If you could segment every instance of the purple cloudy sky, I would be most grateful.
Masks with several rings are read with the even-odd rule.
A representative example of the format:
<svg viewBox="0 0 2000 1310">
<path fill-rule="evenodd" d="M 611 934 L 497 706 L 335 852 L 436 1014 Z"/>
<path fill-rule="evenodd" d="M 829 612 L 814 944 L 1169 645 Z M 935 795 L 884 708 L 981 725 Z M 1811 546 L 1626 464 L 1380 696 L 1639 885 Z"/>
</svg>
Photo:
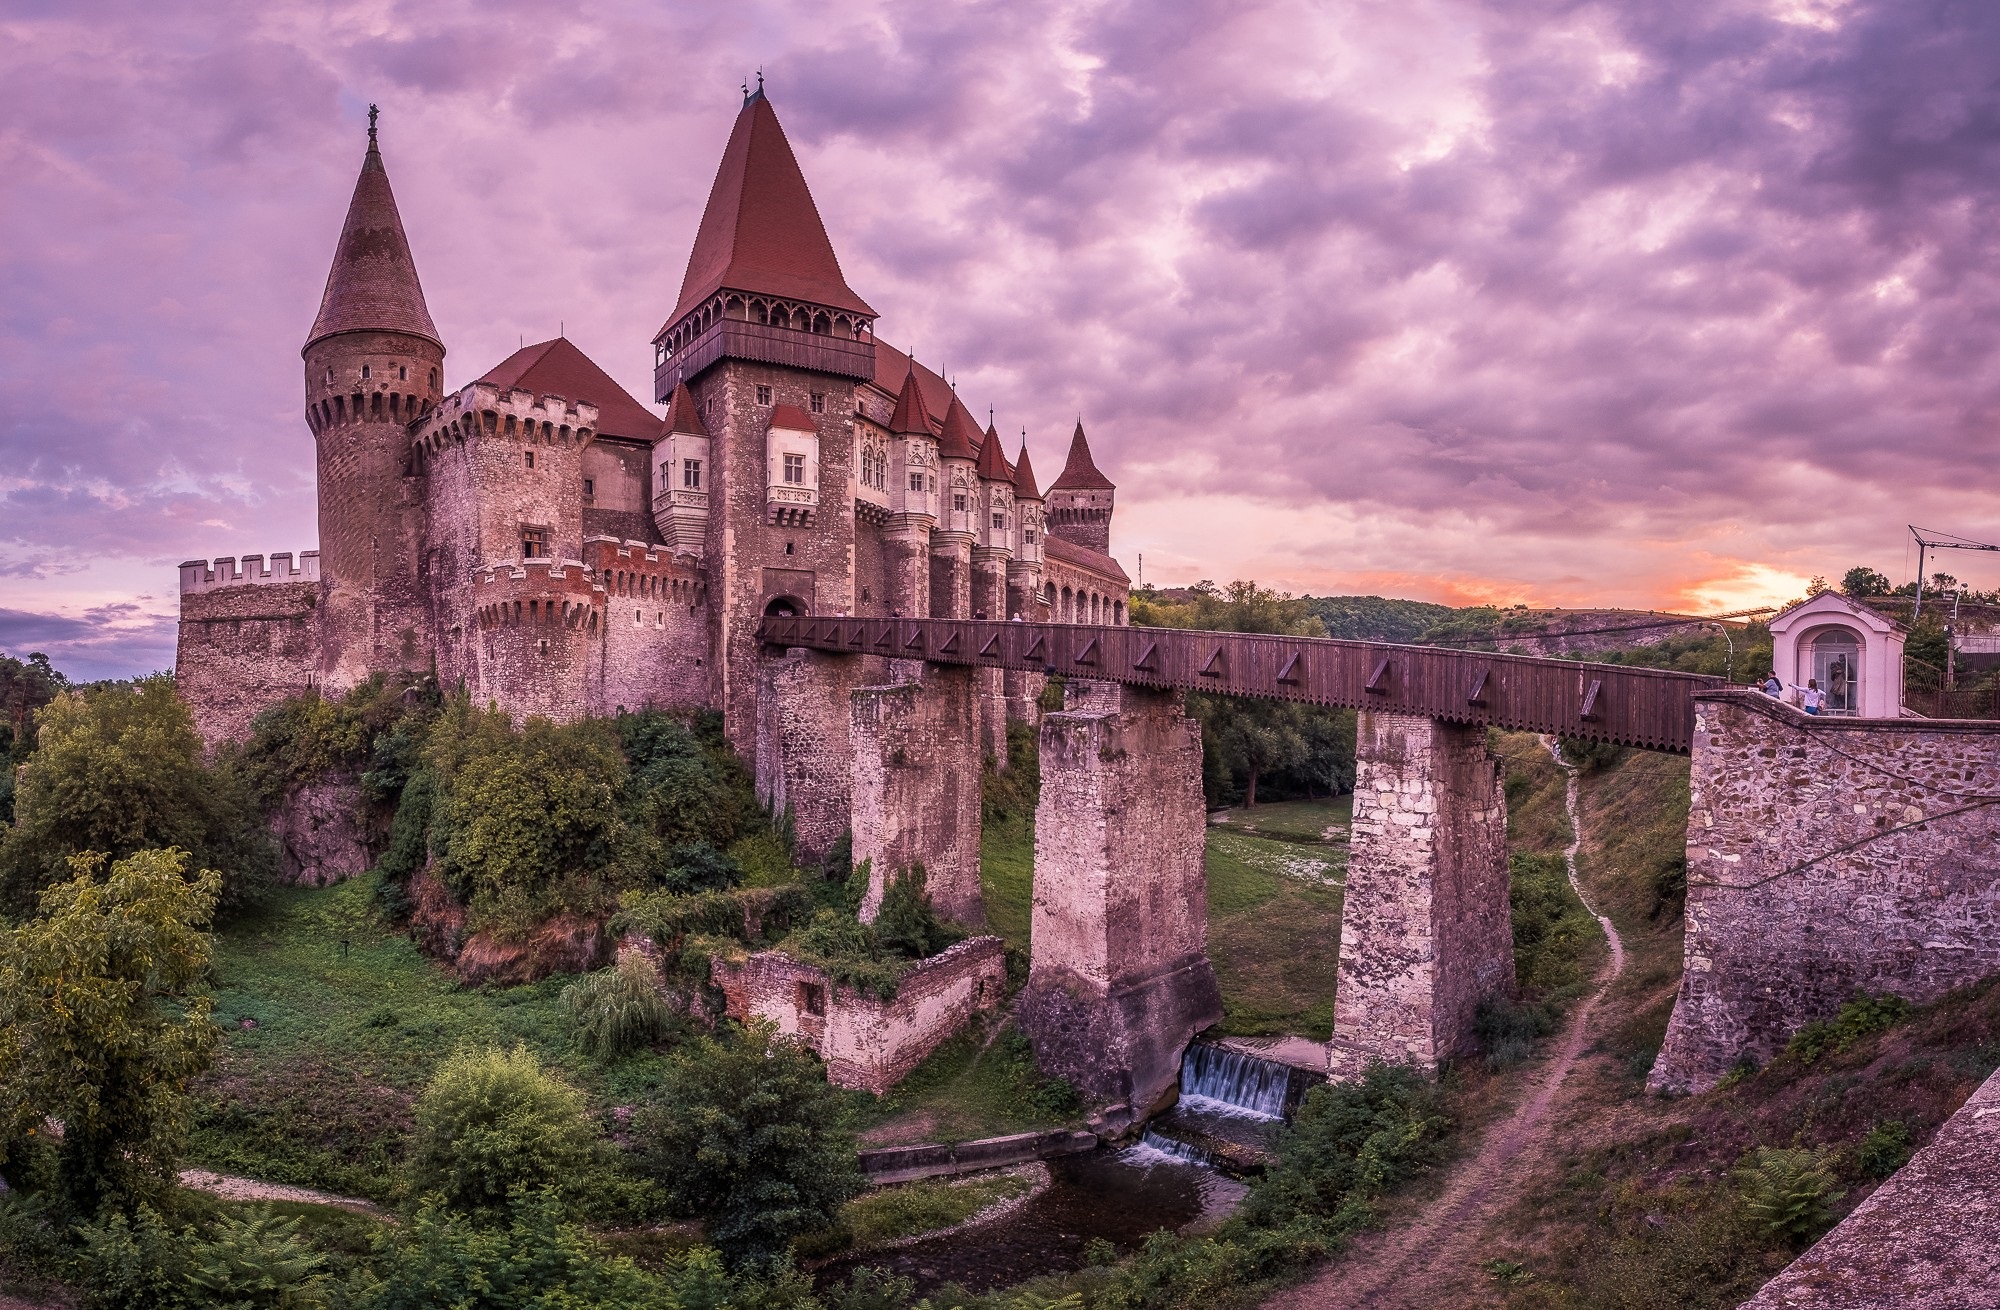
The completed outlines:
<svg viewBox="0 0 2000 1310">
<path fill-rule="evenodd" d="M 382 102 L 384 148 L 455 386 L 558 326 L 643 398 L 652 333 L 671 304 L 743 76 L 761 64 L 853 285 L 882 312 L 882 336 L 956 375 L 970 404 L 1029 437 L 1047 477 L 1079 411 L 1121 496 L 1114 546 L 1151 581 L 1253 577 L 1304 591 L 1713 608 L 1795 595 L 1807 577 L 1864 561 L 1906 577 L 1905 522 L 2000 540 L 2000 500 L 1989 487 L 2000 393 L 2000 4 L 1939 0 L 1211 3 L 526 3 L 14 0 L 0 26 L 0 268 L 0 651 L 48 650 L 85 677 L 170 664 L 178 560 L 313 546 L 313 449 L 302 417 L 299 355 L 362 150 L 365 104 Z M 2000 566 L 1950 560 L 1980 585 L 2000 585 Z"/>
</svg>

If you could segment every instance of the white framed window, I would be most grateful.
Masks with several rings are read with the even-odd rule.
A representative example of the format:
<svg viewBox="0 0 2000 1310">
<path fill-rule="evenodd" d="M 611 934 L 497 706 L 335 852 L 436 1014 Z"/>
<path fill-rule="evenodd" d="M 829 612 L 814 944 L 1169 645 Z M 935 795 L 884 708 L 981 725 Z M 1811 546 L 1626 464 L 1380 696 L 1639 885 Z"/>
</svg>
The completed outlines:
<svg viewBox="0 0 2000 1310">
<path fill-rule="evenodd" d="M 785 483 L 802 485 L 805 481 L 805 458 L 803 454 L 784 454 L 783 459 L 783 475 Z"/>
<path fill-rule="evenodd" d="M 968 499 L 965 493 L 953 493 L 953 512 L 964 513 L 968 508 Z"/>
<path fill-rule="evenodd" d="M 995 529 L 1004 529 L 1005 525 L 1005 518 L 1004 513 L 996 512 L 992 516 L 992 527 Z"/>
<path fill-rule="evenodd" d="M 683 487 L 692 490 L 701 488 L 701 461 L 697 459 L 684 459 L 683 464 Z"/>
<path fill-rule="evenodd" d="M 910 492 L 923 493 L 925 486 L 925 479 L 922 473 L 912 472 L 909 476 L 909 488 Z"/>
</svg>

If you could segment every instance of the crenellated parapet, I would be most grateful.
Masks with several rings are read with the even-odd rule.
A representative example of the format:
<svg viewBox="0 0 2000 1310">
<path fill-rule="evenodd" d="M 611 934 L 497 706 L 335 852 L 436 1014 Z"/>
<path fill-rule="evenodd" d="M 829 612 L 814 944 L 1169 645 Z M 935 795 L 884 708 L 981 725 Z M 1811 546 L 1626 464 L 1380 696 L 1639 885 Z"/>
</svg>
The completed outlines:
<svg viewBox="0 0 2000 1310">
<path fill-rule="evenodd" d="M 584 561 L 610 596 L 693 606 L 706 604 L 707 587 L 696 556 L 689 552 L 680 552 L 634 540 L 620 540 L 611 536 L 593 535 L 584 540 Z"/>
<path fill-rule="evenodd" d="M 594 404 L 476 381 L 448 397 L 421 418 L 412 434 L 413 447 L 422 459 L 429 460 L 448 447 L 481 436 L 529 445 L 538 443 L 576 449 L 593 440 L 600 411 Z"/>
<path fill-rule="evenodd" d="M 488 630 L 526 625 L 553 625 L 586 631 L 599 630 L 607 595 L 583 561 L 534 558 L 489 565 L 474 572 L 473 602 L 480 628 Z"/>
<path fill-rule="evenodd" d="M 317 582 L 320 578 L 318 551 L 308 551 L 298 555 L 296 566 L 291 552 L 282 552 L 271 555 L 268 561 L 261 555 L 186 561 L 180 565 L 180 591 L 182 595 L 198 594 L 229 586 L 269 585 L 299 582 Z"/>
</svg>

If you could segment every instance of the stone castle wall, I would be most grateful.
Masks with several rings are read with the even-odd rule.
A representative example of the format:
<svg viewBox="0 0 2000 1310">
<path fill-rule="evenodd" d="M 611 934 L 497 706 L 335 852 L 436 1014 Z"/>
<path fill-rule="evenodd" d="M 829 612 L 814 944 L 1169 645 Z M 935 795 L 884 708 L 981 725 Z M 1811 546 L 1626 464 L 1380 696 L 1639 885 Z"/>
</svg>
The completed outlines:
<svg viewBox="0 0 2000 1310">
<path fill-rule="evenodd" d="M 314 568 L 291 569 L 289 555 L 278 555 L 266 571 L 259 556 L 247 558 L 239 570 L 235 560 L 193 561 L 182 565 L 181 619 L 178 630 L 175 678 L 177 692 L 190 709 L 196 727 L 208 745 L 246 738 L 255 715 L 275 702 L 302 693 L 315 684 L 320 655 L 321 586 Z M 316 565 L 318 556 L 309 552 L 300 563 Z"/>
<path fill-rule="evenodd" d="M 592 676 L 594 712 L 605 715 L 648 709 L 694 710 L 709 704 L 710 670 L 707 659 L 708 590 L 692 557 L 676 557 L 640 542 L 593 538 L 586 542 L 585 558 L 605 593 L 606 618 Z"/>
<path fill-rule="evenodd" d="M 779 658 L 767 658 L 759 669 L 754 768 L 756 795 L 776 816 L 790 815 L 800 861 L 817 862 L 849 828 L 853 764 L 849 694 L 866 673 L 868 661 L 858 657 L 831 656 L 794 648 Z"/>
<path fill-rule="evenodd" d="M 849 739 L 852 774 L 851 803 L 854 862 L 870 862 L 870 882 L 860 913 L 872 921 L 890 880 L 917 863 L 925 866 L 927 890 L 939 915 L 961 924 L 980 927 L 985 921 L 979 871 L 982 787 L 976 685 L 982 671 L 958 666 L 897 666 L 908 680 L 853 691 Z"/>
<path fill-rule="evenodd" d="M 1892 993 L 1921 1004 L 2000 969 L 2000 724 L 1917 720 L 1866 720 L 1813 717 L 1750 691 L 1698 695 L 1688 827 L 1685 969 L 1667 1038 L 1650 1080 L 1656 1090 L 1692 1091 L 1714 1086 L 1739 1060 L 1768 1061 L 1802 1025 L 1830 1017 L 1858 991 Z"/>
<path fill-rule="evenodd" d="M 911 967 L 889 1002 L 836 984 L 822 971 L 779 952 L 758 952 L 737 963 L 718 958 L 711 963 L 711 978 L 726 996 L 728 1015 L 738 1019 L 761 1018 L 774 1023 L 780 1032 L 805 1042 L 825 1061 L 831 1083 L 883 1095 L 913 1069 L 935 1047 L 964 1027 L 977 1013 L 995 1008 L 1004 994 L 1006 975 L 1003 940 L 994 936 L 973 937 Z"/>
</svg>

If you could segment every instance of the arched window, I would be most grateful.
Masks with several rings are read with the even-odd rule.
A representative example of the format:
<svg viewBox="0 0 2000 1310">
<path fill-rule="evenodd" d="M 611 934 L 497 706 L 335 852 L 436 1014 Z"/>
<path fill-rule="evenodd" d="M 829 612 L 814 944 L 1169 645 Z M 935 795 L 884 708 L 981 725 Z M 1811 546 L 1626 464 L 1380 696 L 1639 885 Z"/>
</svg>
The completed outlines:
<svg viewBox="0 0 2000 1310">
<path fill-rule="evenodd" d="M 1858 715 L 1861 703 L 1861 644 L 1857 632 L 1844 627 L 1831 627 L 1822 631 L 1812 639 L 1804 662 L 1809 664 L 1807 675 L 1825 694 L 1824 713 L 1840 715 Z"/>
</svg>

